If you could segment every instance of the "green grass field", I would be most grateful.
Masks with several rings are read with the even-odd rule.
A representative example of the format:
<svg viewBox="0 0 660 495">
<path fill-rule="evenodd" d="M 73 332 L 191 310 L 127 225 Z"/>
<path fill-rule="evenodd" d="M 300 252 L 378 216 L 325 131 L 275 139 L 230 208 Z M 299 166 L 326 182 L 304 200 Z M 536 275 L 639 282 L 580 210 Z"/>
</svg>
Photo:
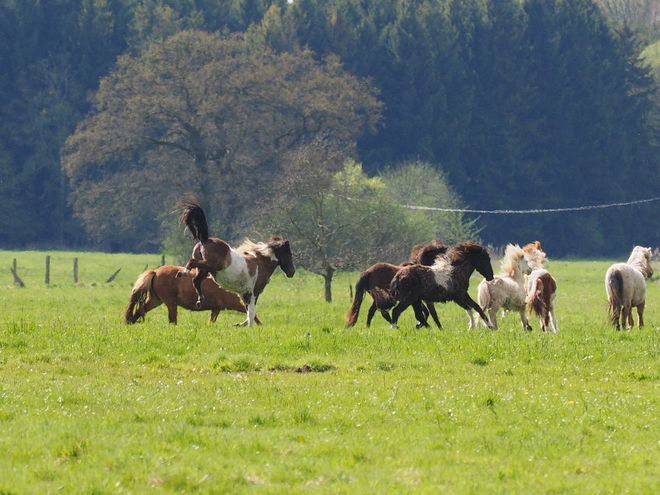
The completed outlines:
<svg viewBox="0 0 660 495">
<path fill-rule="evenodd" d="M 128 326 L 121 319 L 134 281 L 145 267 L 158 267 L 161 256 L 88 253 L 0 252 L 0 494 L 230 493 L 463 494 L 657 493 L 660 489 L 660 367 L 660 284 L 649 279 L 645 329 L 617 332 L 606 322 L 604 274 L 611 261 L 551 261 L 547 266 L 558 280 L 557 314 L 561 333 L 544 335 L 534 319 L 534 332 L 523 332 L 516 314 L 500 319 L 500 332 L 480 328 L 468 333 L 466 313 L 452 303 L 437 306 L 445 329 L 415 330 L 412 312 L 406 312 L 395 331 L 378 315 L 369 329 L 364 326 L 366 306 L 355 329 L 344 330 L 343 316 L 350 303 L 349 287 L 358 274 L 341 274 L 334 284 L 334 303 L 324 303 L 322 278 L 300 272 L 288 280 L 278 270 L 260 300 L 256 311 L 265 325 L 253 328 L 233 327 L 244 315 L 223 311 L 215 324 L 207 324 L 208 313 L 180 312 L 179 325 L 168 325 L 165 307 L 150 312 L 144 322 Z M 10 268 L 14 257 L 26 288 L 15 288 Z M 51 284 L 44 284 L 45 256 L 51 254 Z M 72 275 L 73 257 L 79 257 L 79 283 L 74 285 Z M 471 285 L 473 295 L 480 277 L 475 276 Z M 121 267 L 113 282 L 103 282 Z M 295 372 L 307 364 L 310 373 Z"/>
</svg>

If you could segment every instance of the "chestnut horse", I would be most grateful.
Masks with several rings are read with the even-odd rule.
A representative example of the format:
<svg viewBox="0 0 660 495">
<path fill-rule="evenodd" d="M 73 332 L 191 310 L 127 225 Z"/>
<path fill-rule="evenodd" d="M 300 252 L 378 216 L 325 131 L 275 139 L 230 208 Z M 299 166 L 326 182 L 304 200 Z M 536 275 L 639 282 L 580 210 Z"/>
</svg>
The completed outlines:
<svg viewBox="0 0 660 495">
<path fill-rule="evenodd" d="M 651 263 L 652 249 L 636 246 L 633 250 L 627 262 L 614 264 L 607 270 L 605 280 L 608 299 L 608 310 L 611 322 L 615 325 L 617 330 L 626 325 L 628 329 L 632 328 L 633 322 L 632 308 L 637 307 L 639 329 L 643 326 L 643 314 L 645 306 L 646 285 L 644 279 L 652 276 L 654 272 Z M 621 323 L 618 322 L 621 315 Z"/>
<path fill-rule="evenodd" d="M 382 291 L 377 293 L 377 298 L 382 299 L 378 304 L 385 307 L 392 307 L 398 301 L 392 312 L 392 327 L 396 328 L 399 315 L 412 304 L 418 321 L 422 321 L 421 303 L 441 302 L 454 301 L 469 313 L 472 328 L 474 324 L 471 310 L 477 311 L 488 327 L 493 327 L 487 317 L 479 306 L 468 294 L 470 276 L 476 270 L 488 280 L 493 280 L 493 270 L 491 264 L 490 257 L 486 248 L 469 241 L 452 247 L 445 255 L 440 255 L 432 266 L 414 265 L 403 267 L 395 276 L 390 286 L 389 294 Z"/>
<path fill-rule="evenodd" d="M 374 296 L 374 291 L 379 290 L 387 291 L 394 276 L 402 267 L 411 264 L 432 265 L 438 255 L 443 254 L 447 251 L 448 247 L 438 240 L 434 240 L 429 242 L 417 245 L 412 248 L 410 260 L 402 265 L 396 265 L 382 262 L 374 264 L 360 274 L 356 283 L 354 300 L 346 315 L 346 328 L 350 328 L 356 324 L 365 292 L 371 295 L 373 301 L 367 315 L 366 326 L 369 327 L 375 314 L 378 309 L 384 319 L 391 325 L 392 321 L 387 309 L 379 308 L 377 303 L 378 298 Z M 426 317 L 430 313 L 439 328 L 442 328 L 432 303 L 422 309 Z M 426 323 L 426 318 L 420 324 Z"/>
<path fill-rule="evenodd" d="M 143 319 L 146 313 L 164 303 L 168 310 L 169 322 L 176 324 L 178 306 L 191 310 L 197 310 L 196 305 L 197 295 L 190 278 L 177 278 L 176 274 L 184 267 L 165 265 L 153 270 L 146 270 L 140 275 L 134 285 L 130 300 L 126 308 L 124 317 L 127 324 L 131 324 Z M 220 288 L 211 278 L 206 278 L 202 283 L 206 295 L 200 310 L 211 310 L 209 322 L 215 322 L 220 311 L 226 309 L 238 311 L 244 313 L 248 312 L 237 295 Z"/>
<path fill-rule="evenodd" d="M 180 219 L 198 242 L 193 249 L 192 257 L 181 272 L 176 276 L 186 276 L 194 267 L 199 271 L 193 279 L 193 284 L 198 296 L 196 304 L 197 309 L 202 307 L 204 298 L 201 284 L 206 277 L 210 273 L 222 287 L 240 295 L 247 308 L 247 319 L 239 325 L 253 326 L 255 320 L 256 304 L 259 297 L 268 283 L 273 272 L 279 266 L 289 279 L 295 272 L 289 241 L 280 236 L 272 236 L 268 242 L 256 244 L 248 240 L 235 249 L 221 239 L 209 237 L 206 216 L 198 200 L 191 196 L 177 205 L 181 212 Z"/>
<path fill-rule="evenodd" d="M 545 332 L 549 332 L 557 333 L 559 330 L 555 312 L 554 300 L 556 296 L 557 288 L 557 284 L 554 278 L 542 264 L 547 260 L 546 255 L 541 249 L 541 244 L 538 240 L 523 247 L 528 264 L 532 271 L 528 276 L 525 284 L 526 294 L 526 303 L 530 316 L 533 312 L 539 318 L 541 329 Z"/>
</svg>

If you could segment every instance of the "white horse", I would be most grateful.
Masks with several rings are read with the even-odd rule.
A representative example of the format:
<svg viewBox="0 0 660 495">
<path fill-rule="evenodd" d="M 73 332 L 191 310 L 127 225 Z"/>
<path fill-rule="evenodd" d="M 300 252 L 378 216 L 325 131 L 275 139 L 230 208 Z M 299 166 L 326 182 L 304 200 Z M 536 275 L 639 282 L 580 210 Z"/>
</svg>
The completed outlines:
<svg viewBox="0 0 660 495">
<path fill-rule="evenodd" d="M 531 330 L 525 313 L 526 307 L 526 297 L 523 276 L 531 271 L 523 251 L 519 245 L 508 244 L 506 248 L 501 267 L 501 274 L 495 275 L 492 281 L 483 280 L 478 287 L 478 303 L 484 312 L 488 312 L 489 319 L 494 329 L 497 329 L 496 313 L 501 307 L 505 310 L 517 311 L 520 315 L 523 329 Z"/>
<path fill-rule="evenodd" d="M 643 314 L 645 306 L 646 285 L 644 278 L 652 276 L 654 272 L 651 263 L 652 249 L 639 246 L 635 246 L 627 262 L 614 264 L 607 271 L 605 279 L 606 290 L 608 299 L 608 311 L 611 322 L 615 325 L 617 330 L 626 325 L 630 330 L 633 326 L 632 308 L 637 308 L 638 320 L 638 327 L 643 327 Z"/>
<path fill-rule="evenodd" d="M 546 332 L 550 331 L 557 333 L 559 330 L 555 314 L 554 300 L 556 296 L 557 286 L 556 281 L 543 266 L 544 262 L 547 261 L 546 255 L 541 249 L 541 244 L 538 240 L 523 247 L 527 261 L 532 271 L 528 276 L 525 284 L 526 298 L 526 303 L 530 314 L 535 313 L 539 319 L 542 330 Z"/>
</svg>

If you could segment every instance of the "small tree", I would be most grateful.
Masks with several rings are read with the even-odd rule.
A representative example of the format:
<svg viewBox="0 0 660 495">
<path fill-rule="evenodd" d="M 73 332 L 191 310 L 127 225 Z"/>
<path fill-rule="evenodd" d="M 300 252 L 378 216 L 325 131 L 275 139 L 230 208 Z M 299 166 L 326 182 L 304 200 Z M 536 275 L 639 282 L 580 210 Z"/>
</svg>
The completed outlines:
<svg viewBox="0 0 660 495">
<path fill-rule="evenodd" d="M 414 206 L 444 209 L 459 209 L 463 207 L 461 199 L 451 186 L 444 172 L 433 167 L 428 163 L 420 161 L 412 161 L 400 165 L 381 174 L 380 178 L 387 188 L 388 195 L 395 203 L 406 206 Z M 459 243 L 469 240 L 480 242 L 478 235 L 481 229 L 477 224 L 477 219 L 467 220 L 462 212 L 452 212 L 409 208 L 409 214 L 410 220 L 416 223 L 422 223 L 433 232 L 433 237 L 438 238 L 449 244 Z"/>
<path fill-rule="evenodd" d="M 384 182 L 378 178 L 368 178 L 362 170 L 361 165 L 350 159 L 344 160 L 342 154 L 332 151 L 332 146 L 320 139 L 311 144 L 303 147 L 292 154 L 290 163 L 283 171 L 278 181 L 275 198 L 270 205 L 271 214 L 267 220 L 261 222 L 261 226 L 282 233 L 292 242 L 296 262 L 303 268 L 324 278 L 325 301 L 332 302 L 332 281 L 336 271 L 360 268 L 377 261 L 399 262 L 406 258 L 412 245 L 429 239 L 432 233 L 425 226 L 409 221 L 409 213 L 390 202 Z"/>
</svg>

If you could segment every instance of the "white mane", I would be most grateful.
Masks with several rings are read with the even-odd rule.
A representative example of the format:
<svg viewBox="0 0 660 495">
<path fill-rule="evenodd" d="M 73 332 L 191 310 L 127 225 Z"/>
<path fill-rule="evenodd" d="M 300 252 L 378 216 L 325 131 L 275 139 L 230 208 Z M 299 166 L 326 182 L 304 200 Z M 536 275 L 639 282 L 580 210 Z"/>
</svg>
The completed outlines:
<svg viewBox="0 0 660 495">
<path fill-rule="evenodd" d="M 651 265 L 651 258 L 652 252 L 651 248 L 645 248 L 641 246 L 635 246 L 627 262 L 627 264 L 632 266 L 641 272 L 645 277 L 649 277 L 653 275 L 653 269 Z"/>
<path fill-rule="evenodd" d="M 258 243 L 253 243 L 250 239 L 246 238 L 241 245 L 236 248 L 236 252 L 237 251 L 243 254 L 260 254 L 266 257 L 271 257 L 272 253 L 272 249 L 266 244 L 262 242 Z"/>
<path fill-rule="evenodd" d="M 522 276 L 522 271 L 521 262 L 524 258 L 525 253 L 519 245 L 508 244 L 506 248 L 504 257 L 501 264 L 502 274 L 512 278 L 518 278 Z"/>
</svg>

